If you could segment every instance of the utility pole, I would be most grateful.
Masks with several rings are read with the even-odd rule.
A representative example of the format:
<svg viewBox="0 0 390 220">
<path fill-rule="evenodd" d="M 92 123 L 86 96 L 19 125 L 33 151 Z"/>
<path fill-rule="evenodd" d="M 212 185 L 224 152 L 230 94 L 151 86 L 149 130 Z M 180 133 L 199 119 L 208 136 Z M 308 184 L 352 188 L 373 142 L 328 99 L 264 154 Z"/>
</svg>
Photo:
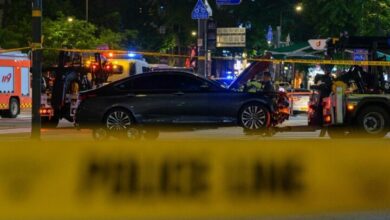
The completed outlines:
<svg viewBox="0 0 390 220">
<path fill-rule="evenodd" d="M 192 19 L 197 20 L 198 20 L 198 40 L 197 44 L 198 48 L 198 69 L 197 73 L 202 75 L 207 76 L 207 61 L 208 63 L 207 56 L 207 21 L 212 15 L 212 10 L 207 1 L 208 0 L 198 0 L 191 14 Z M 199 57 L 205 58 L 204 62 L 200 62 Z"/>
<path fill-rule="evenodd" d="M 86 20 L 88 23 L 88 16 L 89 8 L 89 4 L 88 0 L 86 0 L 86 13 L 85 11 L 86 15 Z"/>
<path fill-rule="evenodd" d="M 207 19 L 199 19 L 198 22 L 198 57 L 203 57 L 204 59 L 204 61 L 202 61 L 198 59 L 198 73 L 206 77 L 207 77 Z"/>
<path fill-rule="evenodd" d="M 42 0 L 33 0 L 32 9 L 32 47 L 34 48 L 32 52 L 32 125 L 31 138 L 39 140 L 41 135 L 41 120 L 40 116 L 41 94 L 41 81 L 42 75 L 41 71 L 42 67 L 42 50 L 36 50 L 36 48 L 41 48 L 42 44 Z"/>
</svg>

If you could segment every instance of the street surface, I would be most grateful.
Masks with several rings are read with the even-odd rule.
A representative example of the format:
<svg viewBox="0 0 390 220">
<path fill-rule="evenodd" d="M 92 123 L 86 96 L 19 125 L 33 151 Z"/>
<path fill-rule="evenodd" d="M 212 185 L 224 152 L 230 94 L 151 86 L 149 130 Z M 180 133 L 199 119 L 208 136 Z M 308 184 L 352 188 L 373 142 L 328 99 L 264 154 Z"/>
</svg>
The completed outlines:
<svg viewBox="0 0 390 220">
<path fill-rule="evenodd" d="M 312 139 L 319 138 L 320 131 L 308 132 L 288 132 L 278 133 L 271 137 L 265 137 L 257 135 L 245 135 L 240 127 L 224 127 L 220 128 L 198 130 L 192 131 L 170 132 L 161 132 L 158 140 L 189 139 L 187 138 L 198 139 L 218 139 L 241 140 L 281 139 Z M 22 138 L 24 139 L 29 137 L 31 129 L 31 115 L 30 111 L 23 111 L 16 119 L 0 118 L 0 138 L 4 140 L 8 139 L 12 140 Z M 42 129 L 42 140 L 92 140 L 92 131 L 87 129 L 79 130 L 75 129 L 72 123 L 65 120 L 61 120 L 58 128 L 52 129 Z M 307 124 L 307 117 L 304 113 L 299 115 L 294 116 L 289 120 L 285 122 L 282 126 L 303 126 Z M 385 137 L 390 139 L 390 134 Z M 327 134 L 326 136 L 321 138 L 328 138 Z"/>
</svg>

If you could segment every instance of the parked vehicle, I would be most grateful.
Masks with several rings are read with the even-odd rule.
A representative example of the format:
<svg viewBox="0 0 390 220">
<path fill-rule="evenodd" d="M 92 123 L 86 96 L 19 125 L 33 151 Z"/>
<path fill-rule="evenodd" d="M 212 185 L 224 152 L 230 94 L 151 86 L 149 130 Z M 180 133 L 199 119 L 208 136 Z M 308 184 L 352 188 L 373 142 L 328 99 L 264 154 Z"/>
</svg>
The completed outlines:
<svg viewBox="0 0 390 220">
<path fill-rule="evenodd" d="M 345 137 L 384 137 L 390 130 L 390 82 L 385 79 L 388 74 L 388 70 L 380 66 L 364 68 L 360 66 L 351 66 L 349 70 L 340 74 L 337 78 L 330 80 L 319 80 L 326 83 L 310 87 L 316 90 L 310 98 L 308 120 L 310 126 L 318 126 L 327 128 L 329 136 L 336 138 Z M 343 36 L 339 39 L 328 40 L 327 44 L 328 54 L 332 54 L 336 51 L 344 52 L 348 49 L 366 49 L 369 54 L 373 54 L 371 60 L 376 61 L 383 60 L 383 57 L 379 57 L 377 52 L 390 52 L 390 47 L 388 37 L 355 37 Z"/>
<path fill-rule="evenodd" d="M 312 93 L 310 90 L 304 89 L 289 89 L 288 88 L 287 93 L 292 100 L 292 111 L 295 113 L 306 113 L 308 110 L 308 104 L 310 100 L 310 97 Z"/>
<path fill-rule="evenodd" d="M 79 93 L 80 102 L 76 114 L 76 123 L 81 128 L 92 128 L 99 129 L 103 127 L 107 132 L 125 131 L 137 125 L 195 125 L 225 125 L 242 126 L 245 131 L 252 131 L 259 132 L 269 127 L 282 122 L 289 117 L 282 117 L 283 113 L 278 110 L 285 107 L 277 104 L 274 99 L 286 101 L 288 96 L 280 96 L 276 98 L 274 94 L 256 93 L 249 93 L 229 88 L 224 88 L 215 82 L 188 72 L 172 71 L 166 72 L 160 71 L 137 75 L 109 84 L 97 89 Z"/>
<path fill-rule="evenodd" d="M 109 75 L 106 81 L 106 83 L 117 81 L 133 75 L 144 73 L 150 71 L 150 66 L 147 62 L 143 60 L 133 59 L 126 57 L 117 57 L 113 58 L 108 59 L 110 63 L 111 63 L 115 66 L 121 66 L 123 67 L 123 71 L 112 74 Z"/>
<path fill-rule="evenodd" d="M 0 113 L 1 117 L 5 117 L 14 118 L 18 116 L 20 112 L 21 108 L 31 108 L 31 102 L 32 104 L 30 89 L 30 60 L 27 55 L 19 52 L 11 52 L 9 53 L 4 53 L 0 54 Z"/>
<path fill-rule="evenodd" d="M 98 53 L 94 53 L 94 60 L 87 60 L 86 63 L 81 53 L 67 53 L 64 51 L 59 52 L 59 58 L 58 65 L 43 68 L 42 80 L 41 103 L 40 113 L 42 125 L 42 127 L 56 127 L 58 124 L 60 119 L 65 119 L 73 123 L 76 109 L 78 105 L 78 97 L 79 91 L 83 91 L 100 86 L 107 82 L 108 77 L 114 74 L 121 74 L 123 69 L 120 65 L 114 65 L 111 63 L 104 60 L 102 55 Z"/>
</svg>

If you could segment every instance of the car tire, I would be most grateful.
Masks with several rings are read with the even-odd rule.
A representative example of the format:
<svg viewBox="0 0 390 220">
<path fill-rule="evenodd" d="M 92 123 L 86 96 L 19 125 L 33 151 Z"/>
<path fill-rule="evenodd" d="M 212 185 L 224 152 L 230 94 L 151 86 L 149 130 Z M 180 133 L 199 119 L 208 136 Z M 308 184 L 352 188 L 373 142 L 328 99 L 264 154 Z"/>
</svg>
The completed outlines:
<svg viewBox="0 0 390 220">
<path fill-rule="evenodd" d="M 133 126 L 135 125 L 135 121 L 132 115 L 128 110 L 120 108 L 116 108 L 111 110 L 105 115 L 103 122 L 104 122 L 104 127 L 106 128 L 108 132 L 115 133 L 127 133 L 128 129 Z"/>
<path fill-rule="evenodd" d="M 365 108 L 361 111 L 357 117 L 357 128 L 360 135 L 361 133 L 361 137 L 372 138 L 381 138 L 385 136 L 389 131 L 390 125 L 390 117 L 386 110 L 379 106 L 370 106 Z"/>
<path fill-rule="evenodd" d="M 15 98 L 11 98 L 9 102 L 9 109 L 5 111 L 5 114 L 3 114 L 3 117 L 8 118 L 16 118 L 20 113 L 20 105 L 19 101 Z"/>
<path fill-rule="evenodd" d="M 249 133 L 263 130 L 269 127 L 270 123 L 270 113 L 268 109 L 262 105 L 257 103 L 250 103 L 243 106 L 240 111 L 238 120 L 240 124 L 244 129 L 245 132 Z"/>
</svg>

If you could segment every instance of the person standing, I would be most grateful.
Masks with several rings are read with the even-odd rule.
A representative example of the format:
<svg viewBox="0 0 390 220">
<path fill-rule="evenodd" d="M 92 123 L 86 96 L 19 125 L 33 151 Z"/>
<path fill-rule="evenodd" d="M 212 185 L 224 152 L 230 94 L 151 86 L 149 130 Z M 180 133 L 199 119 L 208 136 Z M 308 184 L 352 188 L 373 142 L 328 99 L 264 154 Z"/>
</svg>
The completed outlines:
<svg viewBox="0 0 390 220">
<path fill-rule="evenodd" d="M 265 72 L 263 73 L 262 82 L 262 91 L 266 93 L 271 93 L 275 92 L 275 89 L 272 83 L 272 76 L 270 72 Z"/>
</svg>

